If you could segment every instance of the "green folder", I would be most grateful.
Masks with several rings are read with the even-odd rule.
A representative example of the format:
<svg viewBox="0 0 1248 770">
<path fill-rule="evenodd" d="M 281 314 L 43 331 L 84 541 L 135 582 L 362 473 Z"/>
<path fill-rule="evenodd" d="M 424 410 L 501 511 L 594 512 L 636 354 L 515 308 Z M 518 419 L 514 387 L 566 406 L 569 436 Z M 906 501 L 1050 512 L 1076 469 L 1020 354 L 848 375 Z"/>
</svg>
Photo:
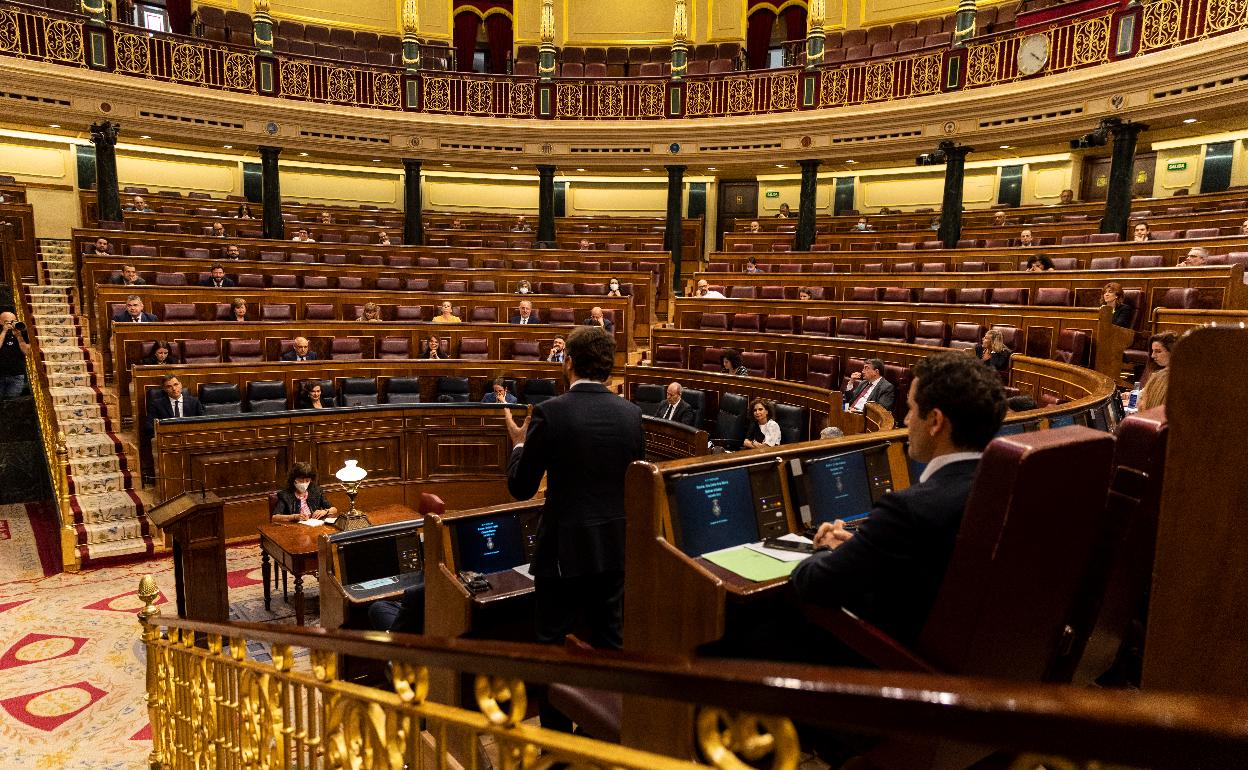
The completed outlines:
<svg viewBox="0 0 1248 770">
<path fill-rule="evenodd" d="M 795 561 L 782 561 L 744 546 L 703 554 L 703 558 L 729 571 L 749 580 L 760 582 L 788 576 L 799 562 Z"/>
</svg>

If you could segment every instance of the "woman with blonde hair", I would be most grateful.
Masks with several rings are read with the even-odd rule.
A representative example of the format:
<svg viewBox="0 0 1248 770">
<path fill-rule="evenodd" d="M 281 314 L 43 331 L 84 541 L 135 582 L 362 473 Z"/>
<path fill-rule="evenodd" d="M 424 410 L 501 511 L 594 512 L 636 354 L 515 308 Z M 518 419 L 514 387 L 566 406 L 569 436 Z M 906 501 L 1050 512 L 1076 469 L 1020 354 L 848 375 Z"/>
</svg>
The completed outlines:
<svg viewBox="0 0 1248 770">
<path fill-rule="evenodd" d="M 377 303 L 371 301 L 362 306 L 360 315 L 356 320 L 360 322 L 379 322 L 382 320 L 380 314 L 380 308 Z"/>
<path fill-rule="evenodd" d="M 1005 345 L 1002 333 L 999 329 L 989 329 L 985 334 L 980 343 L 975 346 L 974 351 L 976 358 L 1000 372 L 1005 371 L 1009 365 L 1009 361 L 1012 351 Z"/>
<path fill-rule="evenodd" d="M 1173 332 L 1164 332 L 1151 336 L 1150 341 L 1150 357 L 1158 369 L 1154 370 L 1141 390 L 1136 404 L 1140 411 L 1165 405 L 1168 394 L 1169 362 L 1172 350 L 1178 336 Z"/>
</svg>

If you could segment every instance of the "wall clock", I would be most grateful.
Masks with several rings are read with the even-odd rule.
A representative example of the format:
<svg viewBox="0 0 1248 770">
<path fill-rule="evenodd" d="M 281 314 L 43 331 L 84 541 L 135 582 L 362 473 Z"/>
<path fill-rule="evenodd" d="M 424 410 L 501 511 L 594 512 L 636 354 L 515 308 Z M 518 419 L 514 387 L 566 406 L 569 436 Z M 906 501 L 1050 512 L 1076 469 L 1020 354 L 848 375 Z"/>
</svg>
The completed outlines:
<svg viewBox="0 0 1248 770">
<path fill-rule="evenodd" d="M 1025 76 L 1033 75 L 1041 71 L 1047 63 L 1050 55 L 1048 37 L 1044 34 L 1035 34 L 1022 39 L 1017 52 L 1017 68 L 1020 75 Z"/>
</svg>

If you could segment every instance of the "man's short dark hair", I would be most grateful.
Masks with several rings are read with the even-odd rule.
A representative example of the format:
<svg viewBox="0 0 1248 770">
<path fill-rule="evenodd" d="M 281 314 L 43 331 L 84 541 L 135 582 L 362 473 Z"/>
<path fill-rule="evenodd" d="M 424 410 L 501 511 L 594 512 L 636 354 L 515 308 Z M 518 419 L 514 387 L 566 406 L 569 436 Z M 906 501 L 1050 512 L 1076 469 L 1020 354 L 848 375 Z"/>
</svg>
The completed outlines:
<svg viewBox="0 0 1248 770">
<path fill-rule="evenodd" d="M 997 372 L 962 352 L 946 351 L 934 354 L 916 364 L 913 369 L 915 381 L 911 387 L 920 417 L 925 417 L 934 409 L 939 408 L 952 425 L 951 441 L 958 447 L 978 451 L 986 447 L 998 431 L 1006 412 L 1006 395 Z"/>
<path fill-rule="evenodd" d="M 882 376 L 885 370 L 885 364 L 881 359 L 875 358 L 870 358 L 865 363 L 870 365 Z"/>
<path fill-rule="evenodd" d="M 162 376 L 162 387 L 168 383 L 173 380 L 178 379 L 177 375 L 168 373 Z"/>
<path fill-rule="evenodd" d="M 613 335 L 608 334 L 602 326 L 579 326 L 566 336 L 566 355 L 570 358 L 573 371 L 578 377 L 601 382 L 608 380 L 614 366 L 614 358 L 616 347 Z"/>
<path fill-rule="evenodd" d="M 743 360 L 740 352 L 733 348 L 726 348 L 721 351 L 720 357 L 721 367 L 723 359 L 727 359 L 734 370 L 743 365 Z"/>
<path fill-rule="evenodd" d="M 214 263 L 210 268 L 210 272 L 220 269 L 220 270 L 224 271 L 224 266 L 219 263 Z"/>
</svg>

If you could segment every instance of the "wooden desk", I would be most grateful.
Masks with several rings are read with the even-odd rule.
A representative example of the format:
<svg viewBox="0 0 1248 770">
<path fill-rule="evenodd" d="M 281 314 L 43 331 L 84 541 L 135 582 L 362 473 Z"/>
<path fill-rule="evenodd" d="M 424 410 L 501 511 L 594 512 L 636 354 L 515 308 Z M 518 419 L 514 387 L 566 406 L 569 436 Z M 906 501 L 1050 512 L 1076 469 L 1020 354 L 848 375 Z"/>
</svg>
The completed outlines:
<svg viewBox="0 0 1248 770">
<path fill-rule="evenodd" d="M 340 531 L 334 527 L 325 525 L 311 527 L 296 523 L 270 524 L 259 526 L 262 575 L 264 586 L 264 607 L 269 611 L 271 602 L 270 559 L 284 571 L 294 576 L 294 607 L 297 626 L 304 625 L 305 601 L 303 587 L 303 576 L 310 574 L 314 575 L 318 572 L 319 559 L 318 550 L 320 537 Z M 404 505 L 391 504 L 367 513 L 370 524 L 383 524 L 421 518 L 418 512 Z"/>
</svg>

